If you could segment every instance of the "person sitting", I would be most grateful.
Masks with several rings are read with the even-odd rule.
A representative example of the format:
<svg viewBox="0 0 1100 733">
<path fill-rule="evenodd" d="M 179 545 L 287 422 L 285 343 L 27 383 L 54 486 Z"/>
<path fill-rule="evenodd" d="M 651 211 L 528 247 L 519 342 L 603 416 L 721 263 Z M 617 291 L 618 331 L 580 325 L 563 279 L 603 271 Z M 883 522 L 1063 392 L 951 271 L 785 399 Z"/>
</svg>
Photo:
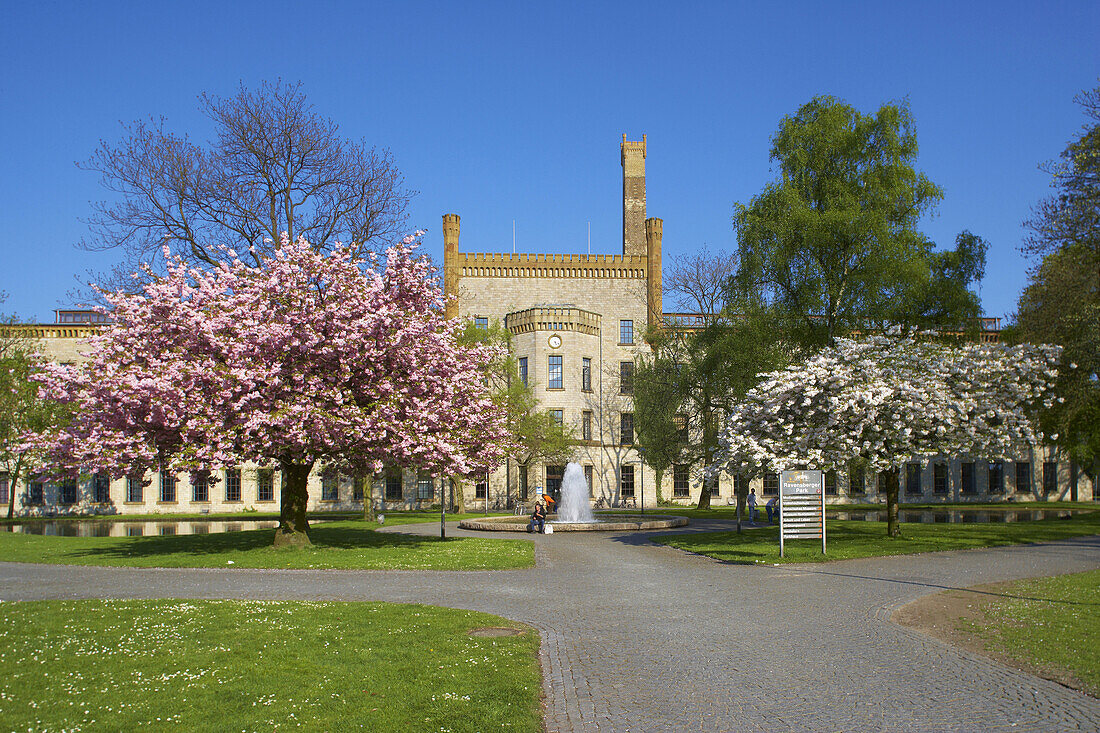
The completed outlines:
<svg viewBox="0 0 1100 733">
<path fill-rule="evenodd" d="M 538 526 L 538 533 L 544 534 L 546 514 L 545 510 L 541 502 L 536 502 L 532 517 L 527 529 L 528 532 L 534 532 L 536 523 Z"/>
<path fill-rule="evenodd" d="M 769 523 L 773 523 L 773 521 L 778 521 L 779 517 L 779 504 L 778 497 L 777 496 L 770 498 L 766 505 L 766 509 Z"/>
</svg>

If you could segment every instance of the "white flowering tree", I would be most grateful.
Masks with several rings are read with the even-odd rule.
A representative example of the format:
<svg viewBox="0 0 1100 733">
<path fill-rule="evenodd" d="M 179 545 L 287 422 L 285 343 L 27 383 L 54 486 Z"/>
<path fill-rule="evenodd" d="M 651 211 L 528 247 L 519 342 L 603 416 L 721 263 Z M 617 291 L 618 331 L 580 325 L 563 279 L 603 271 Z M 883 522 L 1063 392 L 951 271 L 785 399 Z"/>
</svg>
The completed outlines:
<svg viewBox="0 0 1100 733">
<path fill-rule="evenodd" d="M 1031 407 L 1049 400 L 1061 349 L 1053 346 L 978 344 L 951 346 L 927 341 L 878 337 L 864 341 L 842 339 L 802 363 L 763 375 L 760 382 L 731 412 L 719 438 L 720 448 L 711 469 L 756 476 L 766 470 L 782 470 L 799 466 L 825 470 L 842 468 L 855 460 L 885 474 L 889 537 L 899 536 L 897 517 L 900 463 L 939 454 L 967 454 L 997 460 L 1017 453 L 1024 445 L 1035 445 L 1043 438 L 1030 419 Z"/>
</svg>

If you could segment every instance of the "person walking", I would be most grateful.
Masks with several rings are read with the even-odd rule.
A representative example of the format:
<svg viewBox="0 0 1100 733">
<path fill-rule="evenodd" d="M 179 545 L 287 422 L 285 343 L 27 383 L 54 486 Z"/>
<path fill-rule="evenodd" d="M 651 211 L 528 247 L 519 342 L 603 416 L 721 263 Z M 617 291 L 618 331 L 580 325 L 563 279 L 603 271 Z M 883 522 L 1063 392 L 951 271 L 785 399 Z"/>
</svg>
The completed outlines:
<svg viewBox="0 0 1100 733">
<path fill-rule="evenodd" d="M 755 493 L 755 489 L 750 489 L 750 492 L 747 498 L 748 522 L 750 525 L 755 526 L 755 516 L 757 502 L 757 498 Z"/>
</svg>

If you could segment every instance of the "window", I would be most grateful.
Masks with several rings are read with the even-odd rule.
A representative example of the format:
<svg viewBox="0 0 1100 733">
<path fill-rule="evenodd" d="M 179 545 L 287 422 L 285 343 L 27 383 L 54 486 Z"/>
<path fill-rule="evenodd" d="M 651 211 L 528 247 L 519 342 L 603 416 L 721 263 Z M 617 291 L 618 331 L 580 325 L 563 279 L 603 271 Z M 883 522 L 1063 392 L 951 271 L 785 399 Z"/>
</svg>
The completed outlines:
<svg viewBox="0 0 1100 733">
<path fill-rule="evenodd" d="M 8 474 L 0 474 L 0 505 L 7 505 L 10 501 L 10 492 L 11 490 L 9 478 Z"/>
<path fill-rule="evenodd" d="M 126 502 L 135 503 L 139 503 L 143 502 L 143 490 L 142 477 L 138 476 L 128 476 L 126 480 Z"/>
<path fill-rule="evenodd" d="M 208 493 L 209 483 L 209 479 L 207 475 L 195 476 L 192 482 L 192 502 L 207 502 L 209 499 Z"/>
<path fill-rule="evenodd" d="M 620 363 L 620 394 L 633 394 L 634 390 L 633 387 L 634 361 L 625 361 Z"/>
<path fill-rule="evenodd" d="M 581 372 L 582 382 L 581 389 L 585 392 L 592 392 L 591 367 L 591 359 L 586 357 L 582 358 L 582 359 L 582 368 Z"/>
<path fill-rule="evenodd" d="M 548 358 L 548 389 L 563 389 L 562 355 L 550 355 Z"/>
<path fill-rule="evenodd" d="M 519 357 L 519 376 L 522 383 L 525 387 L 528 386 L 528 357 Z"/>
<path fill-rule="evenodd" d="M 676 498 L 687 498 L 690 496 L 689 483 L 689 467 L 686 465 L 673 465 L 673 496 Z"/>
<path fill-rule="evenodd" d="M 337 501 L 339 496 L 339 475 L 335 470 L 327 469 L 322 475 L 322 482 L 321 501 Z"/>
<path fill-rule="evenodd" d="M 906 464 L 906 494 L 922 494 L 923 490 L 921 483 L 921 466 L 919 463 L 911 462 Z"/>
<path fill-rule="evenodd" d="M 32 505 L 40 505 L 44 503 L 44 485 L 42 481 L 38 480 L 30 480 L 28 487 L 28 503 Z"/>
<path fill-rule="evenodd" d="M 877 490 L 881 493 L 886 493 L 890 472 L 887 470 L 882 470 L 877 475 Z M 901 491 L 900 483 L 899 484 L 898 490 Z M 898 476 L 898 481 L 900 482 L 900 476 Z"/>
<path fill-rule="evenodd" d="M 108 474 L 100 472 L 93 475 L 92 488 L 92 501 L 95 503 L 108 503 L 110 500 L 110 478 Z"/>
<path fill-rule="evenodd" d="M 849 495 L 861 495 L 865 494 L 866 488 L 866 482 L 865 469 L 862 467 L 850 467 L 849 472 Z"/>
<path fill-rule="evenodd" d="M 942 495 L 947 494 L 948 490 L 948 481 L 947 468 L 946 464 L 938 463 L 933 465 L 933 490 L 935 494 Z"/>
<path fill-rule="evenodd" d="M 630 465 L 624 465 L 620 467 L 620 497 L 634 497 L 634 466 Z"/>
<path fill-rule="evenodd" d="M 422 474 L 418 476 L 417 489 L 417 495 L 419 500 L 432 500 L 434 497 L 434 482 L 431 476 L 426 474 Z"/>
<path fill-rule="evenodd" d="M 177 479 L 175 475 L 163 470 L 160 473 L 160 502 L 176 502 L 176 491 Z"/>
<path fill-rule="evenodd" d="M 764 473 L 763 480 L 762 495 L 769 496 L 778 495 L 779 491 L 779 477 L 778 473 L 771 471 L 767 471 Z"/>
<path fill-rule="evenodd" d="M 582 412 L 581 435 L 582 440 L 588 441 L 592 441 L 592 421 L 593 415 L 592 411 L 586 411 L 588 410 Z"/>
<path fill-rule="evenodd" d="M 584 465 L 584 476 L 589 489 L 589 497 L 594 497 L 593 465 Z"/>
<path fill-rule="evenodd" d="M 837 495 L 838 491 L 837 484 L 837 472 L 834 470 L 828 470 L 824 476 L 824 493 L 827 495 Z"/>
<path fill-rule="evenodd" d="M 274 469 L 262 468 L 257 470 L 257 501 L 262 502 L 270 502 L 274 501 Z"/>
<path fill-rule="evenodd" d="M 226 502 L 240 502 L 242 498 L 241 487 L 241 472 L 239 468 L 233 468 L 231 469 L 225 469 L 224 473 L 225 485 L 225 498 Z"/>
<path fill-rule="evenodd" d="M 487 330 L 488 328 L 488 317 L 474 317 L 474 324 L 476 328 Z"/>
<path fill-rule="evenodd" d="M 386 475 L 385 482 L 385 500 L 390 501 L 398 501 L 403 498 L 401 477 L 399 473 L 394 472 Z"/>
<path fill-rule="evenodd" d="M 1057 492 L 1057 461 L 1044 461 L 1043 466 L 1042 487 L 1044 496 Z"/>
<path fill-rule="evenodd" d="M 964 494 L 977 494 L 975 474 L 975 464 L 972 462 L 963 462 L 960 468 L 960 491 Z"/>
<path fill-rule="evenodd" d="M 1030 493 L 1031 489 L 1031 468 L 1029 462 L 1016 462 L 1015 467 L 1016 491 L 1019 493 Z"/>
<path fill-rule="evenodd" d="M 634 342 L 633 327 L 633 320 L 620 320 L 620 345 L 632 345 Z"/>
<path fill-rule="evenodd" d="M 559 409 L 552 409 L 548 411 L 552 419 L 556 425 L 561 426 L 564 424 L 564 417 L 563 410 Z"/>
<path fill-rule="evenodd" d="M 519 475 L 518 479 L 519 483 L 519 500 L 526 502 L 528 499 L 529 494 L 528 481 L 528 466 L 521 464 L 519 467 Z"/>
<path fill-rule="evenodd" d="M 487 475 L 484 474 L 480 476 L 475 484 L 475 499 L 486 499 L 487 495 Z"/>
<path fill-rule="evenodd" d="M 735 495 L 744 493 L 746 496 L 749 489 L 749 481 L 744 475 L 740 473 L 733 474 L 733 482 Z"/>
<path fill-rule="evenodd" d="M 359 474 L 352 477 L 352 501 L 363 501 L 365 496 L 365 488 L 367 480 L 365 476 Z"/>
<path fill-rule="evenodd" d="M 679 441 L 685 444 L 689 441 L 688 419 L 686 414 L 681 413 L 674 416 L 674 423 L 676 428 Z"/>
<path fill-rule="evenodd" d="M 620 445 L 632 445 L 634 442 L 634 417 L 633 413 L 621 413 L 620 420 Z"/>
<path fill-rule="evenodd" d="M 714 475 L 712 476 L 708 476 L 704 478 L 704 484 L 709 490 L 711 497 L 720 497 L 720 484 L 718 475 Z"/>
<path fill-rule="evenodd" d="M 989 463 L 988 468 L 988 487 L 989 493 L 1003 493 L 1004 489 L 1004 466 L 1003 462 L 998 461 Z"/>
</svg>

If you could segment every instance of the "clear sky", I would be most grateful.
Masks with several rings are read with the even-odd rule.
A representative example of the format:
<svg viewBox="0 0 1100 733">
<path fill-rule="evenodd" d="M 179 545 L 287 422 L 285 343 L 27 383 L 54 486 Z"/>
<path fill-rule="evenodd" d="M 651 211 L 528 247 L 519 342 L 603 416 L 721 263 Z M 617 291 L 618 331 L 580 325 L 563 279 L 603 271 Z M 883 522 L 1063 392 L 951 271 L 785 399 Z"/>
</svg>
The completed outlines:
<svg viewBox="0 0 1100 733">
<path fill-rule="evenodd" d="M 918 167 L 945 189 L 945 200 L 922 228 L 934 241 L 949 246 L 964 228 L 991 242 L 982 296 L 988 316 L 1012 313 L 1028 267 L 1018 250 L 1028 209 L 1051 189 L 1038 164 L 1057 155 L 1085 120 L 1071 98 L 1100 77 L 1100 2 L 778 3 L 275 2 L 0 2 L 0 289 L 10 293 L 1 310 L 48 323 L 81 272 L 109 266 L 111 255 L 76 250 L 92 201 L 106 197 L 96 174 L 76 169 L 101 139 L 118 140 L 119 122 L 164 115 L 170 128 L 204 141 L 210 130 L 196 108 L 199 92 L 232 95 L 239 81 L 255 86 L 264 79 L 300 80 L 317 111 L 338 121 L 344 134 L 390 149 L 416 196 L 409 227 L 428 229 L 425 246 L 441 262 L 440 215 L 452 212 L 462 216 L 462 250 L 511 252 L 514 220 L 519 252 L 586 252 L 589 222 L 592 253 L 621 253 L 620 137 L 648 135 L 647 179 L 648 215 L 663 218 L 666 258 L 703 245 L 732 251 L 731 205 L 751 199 L 773 175 L 767 153 L 778 122 L 816 94 L 832 94 L 870 113 L 887 100 L 909 99 L 921 147 Z"/>
</svg>

